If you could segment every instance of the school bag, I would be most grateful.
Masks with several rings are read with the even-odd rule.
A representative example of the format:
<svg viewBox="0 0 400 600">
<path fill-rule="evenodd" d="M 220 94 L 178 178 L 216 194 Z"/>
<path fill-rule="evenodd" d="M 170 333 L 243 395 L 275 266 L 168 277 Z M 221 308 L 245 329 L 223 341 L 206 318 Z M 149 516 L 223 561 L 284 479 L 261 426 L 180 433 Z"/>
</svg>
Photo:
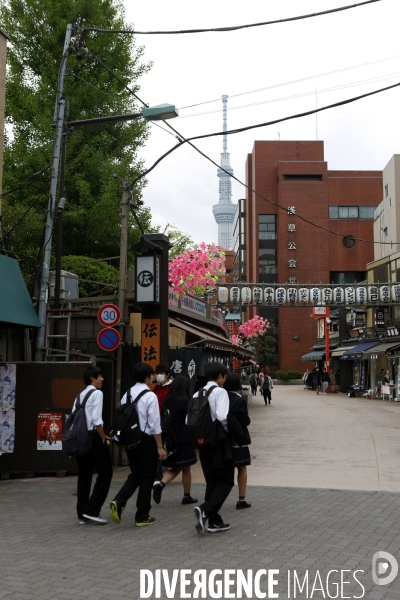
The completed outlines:
<svg viewBox="0 0 400 600">
<path fill-rule="evenodd" d="M 126 449 L 136 448 L 142 441 L 143 434 L 140 428 L 139 419 L 136 408 L 136 405 L 139 399 L 151 390 L 142 390 L 132 403 L 131 396 L 131 388 L 128 389 L 127 396 L 127 400 L 125 404 L 121 404 L 114 412 L 112 422 L 111 438 L 116 444 L 116 445 Z"/>
<path fill-rule="evenodd" d="M 215 385 L 206 390 L 205 388 L 201 388 L 198 393 L 198 396 L 191 399 L 189 403 L 187 418 L 187 423 L 189 438 L 194 446 L 202 446 L 207 443 L 208 437 L 213 423 L 209 403 L 209 397 L 212 391 L 219 386 Z"/>
<path fill-rule="evenodd" d="M 92 448 L 92 442 L 88 431 L 85 413 L 85 407 L 89 398 L 95 390 L 91 388 L 85 396 L 82 403 L 79 403 L 79 394 L 76 399 L 75 410 L 70 414 L 66 421 L 61 439 L 62 443 L 62 450 L 71 457 L 72 456 L 77 457 L 88 453 Z"/>
</svg>

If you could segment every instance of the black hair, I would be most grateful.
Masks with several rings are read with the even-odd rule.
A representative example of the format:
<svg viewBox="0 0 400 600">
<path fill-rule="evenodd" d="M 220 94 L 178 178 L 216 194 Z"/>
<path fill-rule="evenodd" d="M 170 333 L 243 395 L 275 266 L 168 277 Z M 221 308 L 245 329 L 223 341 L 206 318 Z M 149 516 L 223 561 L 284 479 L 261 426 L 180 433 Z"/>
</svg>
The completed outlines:
<svg viewBox="0 0 400 600">
<path fill-rule="evenodd" d="M 183 397 L 190 399 L 191 398 L 190 389 L 190 382 L 188 378 L 182 375 L 178 375 L 169 386 L 169 390 L 166 398 L 170 399 L 178 396 Z"/>
<path fill-rule="evenodd" d="M 224 389 L 229 392 L 239 392 L 241 391 L 241 387 L 240 378 L 237 374 L 233 373 L 228 373 L 224 384 Z"/>
<path fill-rule="evenodd" d="M 170 373 L 170 367 L 164 364 L 160 364 L 156 366 L 156 371 L 155 369 L 156 374 L 164 373 L 167 375 L 171 374 Z"/>
<path fill-rule="evenodd" d="M 84 382 L 86 385 L 90 385 L 92 383 L 91 378 L 96 379 L 101 375 L 102 375 L 102 372 L 100 368 L 96 366 L 87 367 L 83 374 L 83 378 Z"/>
<path fill-rule="evenodd" d="M 223 363 L 216 361 L 207 363 L 205 370 L 205 374 L 207 381 L 216 381 L 220 375 L 224 376 L 228 373 L 228 369 Z"/>
<path fill-rule="evenodd" d="M 137 363 L 134 368 L 133 370 L 133 374 L 135 383 L 144 383 L 146 379 L 150 377 L 152 375 L 154 375 L 154 369 L 147 363 Z"/>
<path fill-rule="evenodd" d="M 8 365 L 4 363 L 0 363 L 0 367 L 4 367 L 7 371 L 8 369 Z"/>
</svg>

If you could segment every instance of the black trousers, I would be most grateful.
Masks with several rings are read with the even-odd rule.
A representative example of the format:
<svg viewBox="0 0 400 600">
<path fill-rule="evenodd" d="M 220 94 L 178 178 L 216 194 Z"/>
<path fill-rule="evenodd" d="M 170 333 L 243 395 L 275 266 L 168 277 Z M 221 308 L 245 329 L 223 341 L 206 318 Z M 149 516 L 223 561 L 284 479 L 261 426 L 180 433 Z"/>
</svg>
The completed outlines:
<svg viewBox="0 0 400 600">
<path fill-rule="evenodd" d="M 253 386 L 252 384 L 251 388 L 253 396 L 254 395 L 256 395 L 257 391 L 257 385 Z"/>
<path fill-rule="evenodd" d="M 263 388 L 262 391 L 265 403 L 266 405 L 267 403 L 267 398 L 269 403 L 271 402 L 271 390 L 268 388 Z"/>
<path fill-rule="evenodd" d="M 127 454 L 131 472 L 126 481 L 114 499 L 124 508 L 138 487 L 139 488 L 136 505 L 137 509 L 135 517 L 136 522 L 148 519 L 151 508 L 151 495 L 157 467 L 158 463 L 158 454 L 155 439 L 147 434 L 143 434 L 143 439 L 139 446 L 133 449 L 127 450 Z"/>
<path fill-rule="evenodd" d="M 107 497 L 113 473 L 112 463 L 109 448 L 107 443 L 103 443 L 99 434 L 95 432 L 92 438 L 92 450 L 88 453 L 77 458 L 78 471 L 77 494 L 77 510 L 78 518 L 82 518 L 84 513 L 93 516 L 98 516 Z M 90 494 L 94 469 L 98 474 L 92 493 Z"/>
<path fill-rule="evenodd" d="M 234 485 L 234 467 L 232 461 L 227 461 L 223 468 L 213 468 L 214 459 L 216 450 L 213 446 L 206 446 L 199 449 L 200 460 L 203 472 L 206 482 L 205 502 L 200 507 L 205 513 L 208 518 L 210 525 L 218 524 L 222 522 L 222 518 L 218 512 L 229 495 L 231 490 Z"/>
</svg>

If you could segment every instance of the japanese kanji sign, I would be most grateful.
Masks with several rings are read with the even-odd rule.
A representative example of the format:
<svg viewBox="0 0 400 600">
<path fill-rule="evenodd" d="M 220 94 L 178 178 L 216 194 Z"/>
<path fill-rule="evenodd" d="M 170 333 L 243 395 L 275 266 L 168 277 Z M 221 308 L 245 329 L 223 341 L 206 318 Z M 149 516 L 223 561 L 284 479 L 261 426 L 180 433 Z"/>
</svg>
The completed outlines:
<svg viewBox="0 0 400 600">
<path fill-rule="evenodd" d="M 142 319 L 141 334 L 141 362 L 150 364 L 155 369 L 156 365 L 160 363 L 160 319 Z"/>
<path fill-rule="evenodd" d="M 159 265 L 159 257 L 154 255 L 147 256 L 145 255 L 136 258 L 136 284 L 135 291 L 137 303 L 158 303 L 160 300 Z"/>
</svg>

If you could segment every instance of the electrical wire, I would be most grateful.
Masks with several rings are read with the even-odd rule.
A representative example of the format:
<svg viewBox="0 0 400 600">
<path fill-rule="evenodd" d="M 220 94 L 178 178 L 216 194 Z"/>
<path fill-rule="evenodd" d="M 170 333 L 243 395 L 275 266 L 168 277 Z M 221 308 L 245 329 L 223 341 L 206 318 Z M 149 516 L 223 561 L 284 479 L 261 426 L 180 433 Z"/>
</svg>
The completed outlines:
<svg viewBox="0 0 400 600">
<path fill-rule="evenodd" d="M 46 184 L 46 185 L 41 192 L 37 198 L 35 198 L 34 202 L 29 206 L 25 212 L 11 228 L 11 229 L 4 234 L 3 239 L 4 240 L 6 240 L 11 234 L 14 230 L 23 220 L 28 214 L 32 208 L 36 205 L 39 200 L 44 194 L 45 192 L 48 188 L 48 184 Z"/>
<path fill-rule="evenodd" d="M 122 183 L 124 180 L 119 175 L 113 172 L 110 168 L 94 151 L 87 143 L 82 140 L 82 143 L 98 161 L 112 176 L 115 179 L 119 179 Z"/>
<path fill-rule="evenodd" d="M 84 28 L 82 33 L 91 32 L 114 34 L 150 35 L 161 35 L 202 33 L 213 32 L 226 32 L 263 26 L 283 23 L 306 19 L 343 11 L 351 9 L 381 1 L 382 0 L 367 0 L 356 4 L 344 6 L 315 13 L 311 13 L 298 16 L 269 21 L 242 25 L 216 28 L 200 29 L 175 30 L 169 31 L 146 31 L 124 30 L 109 30 L 92 27 L 93 28 Z"/>
<path fill-rule="evenodd" d="M 52 164 L 51 160 L 44 168 L 32 175 L 22 184 L 8 191 L 1 194 L 0 193 L 0 198 L 3 198 L 15 192 L 25 188 L 32 184 L 35 181 L 41 177 Z"/>
<path fill-rule="evenodd" d="M 69 70 L 70 71 L 67 71 L 66 75 L 70 76 L 71 75 L 77 79 L 78 79 L 83 82 L 110 98 L 115 98 L 108 93 L 93 84 L 75 73 L 73 71 Z"/>
<path fill-rule="evenodd" d="M 269 90 L 310 80 L 352 70 L 395 59 L 400 58 L 399 54 L 394 56 L 356 65 L 316 75 L 310 76 L 287 82 L 280 83 L 269 86 L 235 94 L 229 94 L 229 99 Z M 179 107 L 179 110 L 183 110 L 211 103 L 221 102 L 221 97 L 218 98 L 181 107 Z"/>
<path fill-rule="evenodd" d="M 400 73 L 398 72 L 393 74 L 378 76 L 373 78 L 351 83 L 335 86 L 328 88 L 318 89 L 318 94 L 322 94 L 328 92 L 356 87 L 370 83 L 384 81 L 398 77 Z M 261 105 L 278 102 L 310 96 L 315 96 L 316 90 L 310 91 L 283 97 L 270 99 L 238 106 L 229 107 L 230 112 L 237 109 L 248 108 Z M 215 109 L 215 110 L 181 116 L 179 118 L 180 120 L 197 116 L 202 116 L 211 114 L 220 113 L 220 109 Z"/>
</svg>

